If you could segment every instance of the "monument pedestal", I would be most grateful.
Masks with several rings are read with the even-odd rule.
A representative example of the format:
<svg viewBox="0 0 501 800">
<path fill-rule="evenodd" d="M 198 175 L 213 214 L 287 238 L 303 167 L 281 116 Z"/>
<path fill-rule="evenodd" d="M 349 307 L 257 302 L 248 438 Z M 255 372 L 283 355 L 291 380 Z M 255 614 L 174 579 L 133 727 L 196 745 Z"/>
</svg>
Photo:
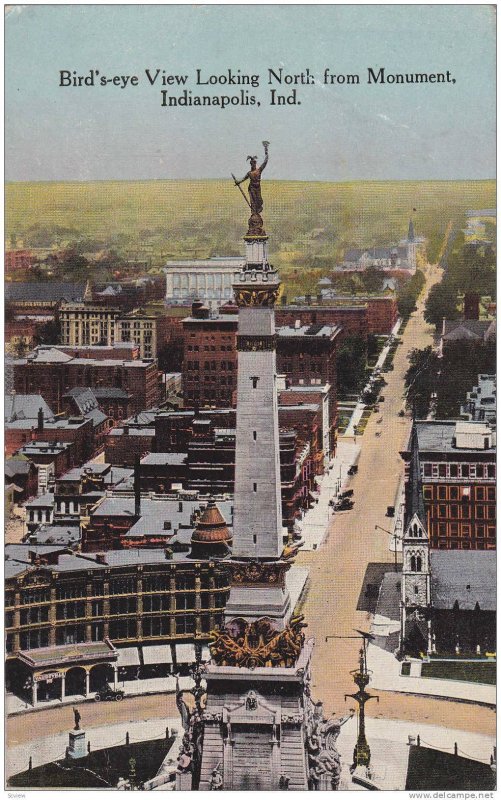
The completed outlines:
<svg viewBox="0 0 501 800">
<path fill-rule="evenodd" d="M 73 730 L 69 732 L 69 745 L 66 752 L 68 758 L 78 759 L 81 758 L 86 757 L 87 753 L 86 746 L 86 734 L 84 730 Z"/>
</svg>

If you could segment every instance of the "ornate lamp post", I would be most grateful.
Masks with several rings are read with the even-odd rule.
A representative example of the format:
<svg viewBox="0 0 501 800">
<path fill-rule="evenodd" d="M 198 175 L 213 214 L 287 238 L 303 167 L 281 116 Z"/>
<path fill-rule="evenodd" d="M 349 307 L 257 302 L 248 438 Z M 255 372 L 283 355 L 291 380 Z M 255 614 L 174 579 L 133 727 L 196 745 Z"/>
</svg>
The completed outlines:
<svg viewBox="0 0 501 800">
<path fill-rule="evenodd" d="M 370 694 L 365 690 L 370 680 L 370 674 L 367 668 L 366 660 L 365 641 L 364 646 L 360 649 L 359 664 L 359 669 L 350 672 L 358 689 L 357 693 L 345 695 L 345 700 L 350 697 L 356 700 L 359 706 L 358 723 L 358 734 L 353 757 L 353 770 L 360 766 L 369 766 L 371 754 L 365 733 L 365 704 L 368 700 L 373 699 L 379 701 L 379 697 Z"/>
</svg>

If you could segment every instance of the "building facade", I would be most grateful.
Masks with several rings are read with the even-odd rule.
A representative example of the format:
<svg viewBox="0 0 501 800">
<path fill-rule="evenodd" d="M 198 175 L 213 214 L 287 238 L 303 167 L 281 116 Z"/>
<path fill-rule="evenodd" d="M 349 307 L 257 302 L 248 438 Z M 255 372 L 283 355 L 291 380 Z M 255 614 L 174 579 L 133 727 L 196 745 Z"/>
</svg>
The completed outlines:
<svg viewBox="0 0 501 800">
<path fill-rule="evenodd" d="M 233 290 L 232 286 L 235 276 L 243 266 L 244 260 L 239 257 L 215 257 L 210 259 L 200 260 L 190 260 L 168 261 L 164 269 L 166 277 L 166 300 L 170 303 L 182 303 L 195 299 L 199 299 L 205 302 L 211 301 L 220 304 L 232 299 L 233 295 Z"/>
<path fill-rule="evenodd" d="M 73 695 L 87 696 L 96 691 L 107 681 L 116 684 L 118 680 L 167 674 L 193 662 L 195 657 L 193 642 L 207 642 L 210 631 L 221 623 L 229 588 L 227 574 L 213 559 L 189 559 L 189 553 L 166 554 L 160 550 L 82 555 L 56 547 L 19 545 L 7 550 L 5 610 L 6 618 L 7 682 L 9 689 L 34 705 L 44 700 Z M 167 645 L 159 655 L 157 644 Z"/>
<path fill-rule="evenodd" d="M 427 517 L 426 523 L 431 549 L 492 550 L 496 548 L 496 456 L 495 433 L 486 423 L 478 423 L 434 420 L 415 422 L 416 427 L 423 491 Z M 410 458 L 410 448 L 401 454 L 408 466 Z"/>
</svg>

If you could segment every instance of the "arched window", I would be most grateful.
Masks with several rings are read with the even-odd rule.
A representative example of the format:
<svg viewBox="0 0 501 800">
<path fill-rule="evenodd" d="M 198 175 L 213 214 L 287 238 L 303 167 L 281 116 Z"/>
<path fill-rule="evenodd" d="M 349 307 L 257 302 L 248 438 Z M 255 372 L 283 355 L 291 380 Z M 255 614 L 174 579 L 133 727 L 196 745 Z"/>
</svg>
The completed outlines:
<svg viewBox="0 0 501 800">
<path fill-rule="evenodd" d="M 422 568 L 422 559 L 420 555 L 418 555 L 416 559 L 416 570 L 417 572 L 421 572 Z"/>
<path fill-rule="evenodd" d="M 410 561 L 411 571 L 414 572 L 416 571 L 416 557 L 413 555 L 412 554 Z"/>
<path fill-rule="evenodd" d="M 419 535 L 418 527 L 417 523 L 414 523 L 413 526 L 413 536 L 417 538 Z"/>
</svg>

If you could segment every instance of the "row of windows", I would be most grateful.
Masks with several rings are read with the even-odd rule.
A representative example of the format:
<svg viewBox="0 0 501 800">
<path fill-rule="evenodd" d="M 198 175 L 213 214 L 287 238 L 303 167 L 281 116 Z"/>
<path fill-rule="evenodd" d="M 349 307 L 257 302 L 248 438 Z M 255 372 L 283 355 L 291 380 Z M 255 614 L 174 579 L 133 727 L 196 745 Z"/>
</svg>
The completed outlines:
<svg viewBox="0 0 501 800">
<path fill-rule="evenodd" d="M 496 539 L 496 530 L 495 526 L 479 524 L 471 525 L 467 525 L 451 522 L 453 523 L 434 523 L 431 527 L 431 537 L 442 536 L 465 537 L 470 538 L 474 536 L 477 538 L 483 538 Z"/>
<path fill-rule="evenodd" d="M 199 345 L 187 345 L 187 351 L 192 352 L 200 352 L 201 349 L 205 352 L 215 352 L 219 350 L 223 352 L 234 352 L 236 348 L 229 345 L 220 345 L 219 348 L 214 345 L 204 345 L 203 347 Z"/>
<path fill-rule="evenodd" d="M 471 464 L 455 464 L 441 463 L 439 464 L 425 463 L 422 466 L 422 471 L 423 477 L 427 477 L 460 478 L 464 479 L 475 478 L 496 478 L 496 466 L 494 463 L 486 464 L 481 463 Z"/>
<path fill-rule="evenodd" d="M 104 593 L 103 581 L 94 581 L 88 590 L 86 584 L 77 582 L 61 584 L 56 587 L 56 600 L 69 600 L 77 598 L 85 598 L 88 591 L 90 595 L 98 596 Z M 109 590 L 109 595 L 137 595 L 137 584 L 134 576 L 110 579 Z M 142 589 L 144 593 L 150 592 L 171 591 L 171 579 L 169 574 L 145 576 L 142 583 Z M 28 605 L 50 602 L 50 587 L 45 587 L 23 590 L 20 594 L 20 605 Z M 227 588 L 229 579 L 221 572 L 212 577 L 203 573 L 200 578 L 200 589 L 209 590 L 213 588 L 212 581 L 215 588 Z M 175 591 L 195 591 L 195 576 L 191 574 L 176 574 L 175 579 Z M 15 595 L 14 591 L 7 591 L 5 597 L 5 606 L 11 606 L 15 605 Z M 143 602 L 147 602 L 146 593 Z"/>
<path fill-rule="evenodd" d="M 466 503 L 473 498 L 477 501 L 496 501 L 496 488 L 492 487 L 476 486 L 472 487 L 466 486 L 452 486 L 442 485 L 432 486 L 425 486 L 423 491 L 425 499 L 461 500 Z"/>
<path fill-rule="evenodd" d="M 471 516 L 475 519 L 489 519 L 494 520 L 496 517 L 496 510 L 495 506 L 489 506 L 477 505 L 473 507 L 469 505 L 439 505 L 431 507 L 431 517 L 438 516 L 439 518 L 464 519 L 470 519 Z"/>
</svg>

